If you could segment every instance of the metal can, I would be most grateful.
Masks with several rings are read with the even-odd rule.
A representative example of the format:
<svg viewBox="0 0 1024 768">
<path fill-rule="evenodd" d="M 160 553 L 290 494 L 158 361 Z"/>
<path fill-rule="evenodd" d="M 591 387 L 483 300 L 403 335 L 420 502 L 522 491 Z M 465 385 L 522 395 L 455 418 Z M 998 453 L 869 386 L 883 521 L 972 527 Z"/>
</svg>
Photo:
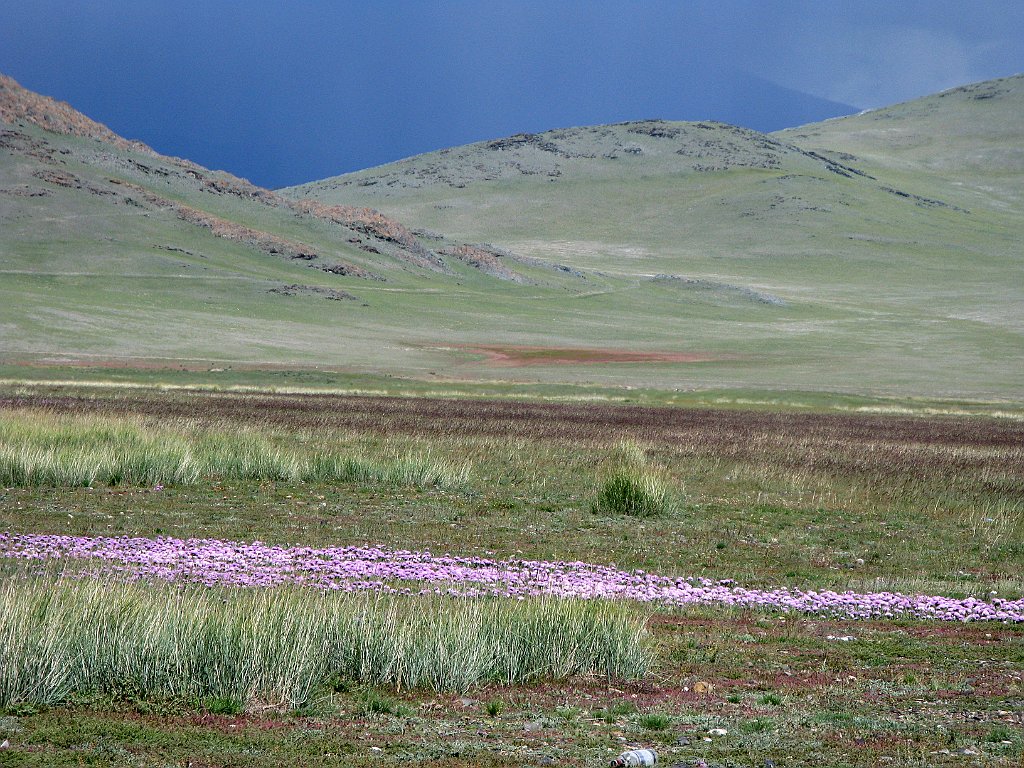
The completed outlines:
<svg viewBox="0 0 1024 768">
<path fill-rule="evenodd" d="M 646 749 L 628 750 L 610 762 L 610 768 L 630 768 L 638 766 L 654 766 L 657 761 L 657 754 L 654 750 Z"/>
</svg>

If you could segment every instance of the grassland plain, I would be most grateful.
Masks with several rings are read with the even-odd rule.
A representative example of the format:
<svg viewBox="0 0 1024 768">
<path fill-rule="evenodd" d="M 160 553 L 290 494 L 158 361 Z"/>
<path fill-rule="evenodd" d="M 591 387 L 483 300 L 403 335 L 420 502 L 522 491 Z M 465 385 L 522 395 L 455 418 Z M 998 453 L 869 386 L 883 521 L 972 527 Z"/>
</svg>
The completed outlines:
<svg viewBox="0 0 1024 768">
<path fill-rule="evenodd" d="M 144 442 L 201 447 L 233 435 L 243 443 L 254 434 L 280 454 L 358 456 L 382 466 L 402 455 L 428 456 L 441 465 L 471 465 L 463 480 L 451 485 L 380 482 L 380 478 L 239 478 L 215 467 L 162 488 L 125 482 L 76 488 L 52 484 L 6 487 L 0 507 L 0 530 L 83 536 L 171 536 L 318 546 L 376 543 L 392 548 L 455 553 L 471 557 L 585 561 L 676 576 L 700 575 L 755 586 L 852 589 L 1006 598 L 1024 595 L 1024 467 L 1022 421 L 1011 418 L 660 407 L 497 400 L 162 391 L 86 388 L 60 391 L 19 386 L 3 396 L 4 439 L 25 447 L 58 444 L 100 450 Z M 890 620 L 850 621 L 753 610 L 697 607 L 633 614 L 650 632 L 652 664 L 639 681 L 584 673 L 516 685 L 486 681 L 452 693 L 349 676 L 321 682 L 309 696 L 246 696 L 205 689 L 94 686 L 45 704 L 10 705 L 0 721 L 11 765 L 220 765 L 241 766 L 427 763 L 453 765 L 601 764 L 629 744 L 654 746 L 667 764 L 844 766 L 1019 765 L 1023 753 L 1024 638 L 1018 625 Z M 603 479 L 622 466 L 641 466 L 665 481 L 675 504 L 660 515 L 637 518 L 595 506 Z M 315 602 L 310 595 L 276 596 L 269 592 L 269 605 Z M 144 617 L 147 598 L 126 615 Z"/>
<path fill-rule="evenodd" d="M 0 82 L 0 214 L 0 334 L 3 362 L 154 367 L 308 367 L 423 380 L 625 386 L 662 389 L 811 390 L 864 395 L 1019 401 L 1022 330 L 1019 310 L 1020 168 L 1015 159 L 1024 98 L 1018 77 L 876 113 L 872 125 L 901 126 L 900 135 L 849 128 L 807 126 L 800 134 L 769 136 L 717 123 L 640 122 L 505 139 L 429 155 L 347 178 L 276 193 L 112 137 L 69 109 Z M 904 149 L 905 138 L 928 134 L 933 155 Z M 413 227 L 351 206 L 367 202 Z M 848 134 L 857 148 L 875 142 L 853 158 L 841 145 Z M 621 358 L 623 352 L 647 354 L 647 361 Z M 315 207 L 322 200 L 349 208 Z"/>
</svg>

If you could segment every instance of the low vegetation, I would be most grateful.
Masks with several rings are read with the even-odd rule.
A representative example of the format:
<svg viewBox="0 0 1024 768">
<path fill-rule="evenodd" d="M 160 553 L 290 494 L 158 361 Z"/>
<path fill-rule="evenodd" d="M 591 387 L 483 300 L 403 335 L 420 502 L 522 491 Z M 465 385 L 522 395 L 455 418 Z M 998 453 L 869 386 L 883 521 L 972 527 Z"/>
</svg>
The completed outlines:
<svg viewBox="0 0 1024 768">
<path fill-rule="evenodd" d="M 656 469 L 650 467 L 643 449 L 636 442 L 624 442 L 619 449 L 621 455 L 616 466 L 601 485 L 594 507 L 596 512 L 622 514 L 640 517 L 650 517 L 668 514 L 675 509 L 675 501 L 671 491 Z"/>
<path fill-rule="evenodd" d="M 297 589 L 208 589 L 35 577 L 5 579 L 0 591 L 0 709 L 21 705 L 52 706 L 86 694 L 129 695 L 145 699 L 179 698 L 202 702 L 238 702 L 241 709 L 258 702 L 293 709 L 306 705 L 326 687 L 345 681 L 403 690 L 464 691 L 484 683 L 511 684 L 594 675 L 608 681 L 640 678 L 649 666 L 650 654 L 642 615 L 624 604 L 553 599 L 475 600 L 423 596 L 403 598 L 333 594 Z"/>
<path fill-rule="evenodd" d="M 601 765 L 628 746 L 652 746 L 665 764 L 892 766 L 1016 766 L 1021 760 L 1022 626 L 1009 621 L 935 622 L 877 612 L 858 620 L 788 607 L 788 594 L 823 597 L 826 590 L 944 596 L 989 610 L 1024 595 L 1024 422 L 984 416 L 697 409 L 414 398 L 240 395 L 92 390 L 10 393 L 0 399 L 6 445 L 80 456 L 121 446 L 148 445 L 220 458 L 186 482 L 5 485 L 0 491 L 0 527 L 9 549 L 50 556 L 3 567 L 0 733 L 17 765 L 221 764 L 251 768 L 334 765 Z M 354 457 L 384 469 L 411 455 L 453 473 L 443 483 L 410 483 L 327 470 L 263 475 L 229 470 L 230 445 L 259 445 L 257 452 L 314 467 L 316 456 Z M 278 568 L 326 587 L 335 573 L 417 591 L 455 588 L 439 568 L 470 568 L 469 599 L 433 594 L 342 594 L 294 584 L 248 588 L 198 585 L 244 564 L 253 577 Z M 626 602 L 555 600 L 551 588 L 597 583 L 648 591 L 663 578 L 683 591 L 688 583 L 719 595 L 774 595 L 781 603 L 720 602 L 644 609 Z M 603 483 L 621 469 L 654 476 L 668 488 L 672 511 L 646 516 L 593 510 Z M 497 600 L 493 586 L 525 579 L 531 589 Z M 403 564 L 429 567 L 436 582 L 417 579 Z M 91 569 L 105 573 L 100 582 L 68 578 Z M 128 564 L 146 580 L 123 584 Z M 289 557 L 301 553 L 304 570 L 291 567 Z M 49 663 L 74 652 L 77 664 Z"/>
<path fill-rule="evenodd" d="M 373 459 L 357 455 L 299 447 L 280 448 L 251 428 L 230 431 L 181 422 L 152 427 L 137 420 L 59 416 L 30 412 L 0 416 L 0 485 L 10 487 L 54 486 L 59 487 L 190 485 L 209 479 L 256 481 L 337 482 L 421 486 L 456 487 L 465 483 L 469 467 L 410 453 Z"/>
</svg>

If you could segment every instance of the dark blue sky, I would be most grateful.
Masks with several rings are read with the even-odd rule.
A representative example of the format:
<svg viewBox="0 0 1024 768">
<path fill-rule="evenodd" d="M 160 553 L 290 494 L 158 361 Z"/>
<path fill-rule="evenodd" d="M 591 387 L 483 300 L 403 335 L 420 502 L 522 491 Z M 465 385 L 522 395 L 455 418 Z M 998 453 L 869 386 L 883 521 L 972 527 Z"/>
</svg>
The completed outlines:
<svg viewBox="0 0 1024 768">
<path fill-rule="evenodd" d="M 32 89 L 62 99 L 121 134 L 210 167 L 226 169 L 266 186 L 279 187 L 383 163 L 419 152 L 525 131 L 644 118 L 717 119 L 767 131 L 920 96 L 954 85 L 1024 71 L 1024 2 L 969 1 L 711 0 L 456 1 L 370 0 L 362 2 L 299 1 L 157 0 L 0 0 L 0 70 Z"/>
</svg>

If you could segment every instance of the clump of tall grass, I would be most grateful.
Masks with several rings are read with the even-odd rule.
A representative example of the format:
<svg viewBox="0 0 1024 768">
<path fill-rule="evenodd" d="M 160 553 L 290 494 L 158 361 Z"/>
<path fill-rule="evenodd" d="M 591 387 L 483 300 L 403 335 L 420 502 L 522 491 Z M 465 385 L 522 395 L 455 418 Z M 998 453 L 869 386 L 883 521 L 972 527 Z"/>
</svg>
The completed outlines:
<svg viewBox="0 0 1024 768">
<path fill-rule="evenodd" d="M 674 494 L 657 469 L 651 467 L 642 448 L 633 442 L 624 442 L 619 447 L 617 464 L 602 482 L 594 506 L 595 512 L 622 514 L 641 517 L 659 516 L 671 513 L 675 510 Z"/>
<path fill-rule="evenodd" d="M 620 603 L 542 598 L 519 601 L 418 596 L 406 597 L 318 592 L 301 588 L 221 589 L 30 576 L 4 580 L 0 593 L 0 710 L 18 704 L 53 705 L 75 694 L 131 692 L 138 697 L 185 697 L 197 701 L 266 702 L 298 707 L 339 680 L 395 689 L 426 688 L 438 691 L 461 691 L 486 682 L 516 683 L 581 675 L 635 679 L 645 674 L 651 654 L 643 619 L 634 608 Z"/>
<path fill-rule="evenodd" d="M 382 460 L 372 460 L 360 457 L 318 452 L 309 456 L 300 474 L 302 480 L 309 482 L 354 482 L 372 484 L 427 487 L 459 487 L 468 481 L 469 466 L 446 460 L 433 459 L 428 455 L 405 454 Z"/>
<path fill-rule="evenodd" d="M 56 417 L 38 412 L 0 415 L 0 486 L 12 487 L 124 485 L 141 486 L 194 484 L 204 479 L 366 483 L 371 484 L 450 488 L 463 486 L 468 478 L 469 467 L 447 460 L 409 453 L 379 459 L 302 446 L 295 449 L 281 447 L 251 431 L 191 430 L 149 426 L 135 420 L 89 417 Z"/>
</svg>

